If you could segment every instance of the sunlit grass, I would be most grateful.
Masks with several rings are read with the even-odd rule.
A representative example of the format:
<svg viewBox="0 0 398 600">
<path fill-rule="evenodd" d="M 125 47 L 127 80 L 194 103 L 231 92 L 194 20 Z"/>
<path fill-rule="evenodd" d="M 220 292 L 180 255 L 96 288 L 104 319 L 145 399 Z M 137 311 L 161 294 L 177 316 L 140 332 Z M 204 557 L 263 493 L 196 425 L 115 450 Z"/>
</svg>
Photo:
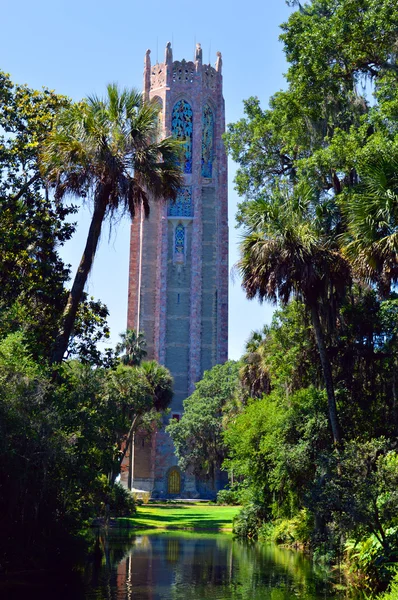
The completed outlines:
<svg viewBox="0 0 398 600">
<path fill-rule="evenodd" d="M 193 504 L 176 504 L 154 505 L 145 505 L 137 507 L 137 515 L 131 518 L 127 518 L 119 519 L 119 525 L 143 529 L 151 529 L 155 528 L 177 530 L 195 530 L 220 531 L 232 531 L 232 520 L 239 510 L 239 507 L 233 506 L 218 506 L 199 503 Z"/>
</svg>

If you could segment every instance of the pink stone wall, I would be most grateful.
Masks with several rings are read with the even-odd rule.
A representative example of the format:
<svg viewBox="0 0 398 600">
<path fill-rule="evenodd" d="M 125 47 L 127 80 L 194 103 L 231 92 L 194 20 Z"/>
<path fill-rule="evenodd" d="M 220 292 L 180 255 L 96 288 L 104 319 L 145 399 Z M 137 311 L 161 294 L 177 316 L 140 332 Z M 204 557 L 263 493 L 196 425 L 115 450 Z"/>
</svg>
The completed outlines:
<svg viewBox="0 0 398 600">
<path fill-rule="evenodd" d="M 228 227 L 227 204 L 227 162 L 222 138 L 225 128 L 225 115 L 222 88 L 221 56 L 218 52 L 217 66 L 203 65 L 200 47 L 196 49 L 195 61 L 173 61 L 171 46 L 167 45 L 164 63 L 151 66 L 149 50 L 145 55 L 144 94 L 147 99 L 157 98 L 162 106 L 162 136 L 171 135 L 171 118 L 173 107 L 178 100 L 183 99 L 190 103 L 193 113 L 192 174 L 184 174 L 185 185 L 191 186 L 194 214 L 187 228 L 189 235 L 190 258 L 180 269 L 190 269 L 184 281 L 189 281 L 189 303 L 185 319 L 189 319 L 189 339 L 187 369 L 185 374 L 187 395 L 193 391 L 195 383 L 203 376 L 203 364 L 211 366 L 226 361 L 228 352 Z M 129 283 L 128 328 L 136 328 L 139 292 L 141 297 L 140 326 L 147 338 L 150 354 L 176 374 L 176 393 L 171 409 L 180 412 L 183 398 L 177 388 L 182 385 L 181 365 L 175 364 L 170 357 L 185 349 L 184 342 L 178 343 L 178 318 L 171 318 L 168 312 L 168 303 L 173 302 L 175 281 L 170 279 L 175 270 L 168 226 L 167 205 L 166 201 L 151 209 L 151 216 L 143 225 L 143 254 L 140 293 L 138 289 L 139 273 L 140 222 L 138 217 L 132 224 L 131 233 Z M 170 439 L 163 431 L 153 435 L 154 463 L 148 471 L 148 478 L 155 477 L 155 487 L 161 495 L 166 487 L 165 476 L 169 468 L 177 462 Z M 214 114 L 214 153 L 212 179 L 204 179 L 201 173 L 202 141 L 202 111 L 206 102 L 212 107 Z M 212 207 L 215 223 L 204 217 L 202 204 L 205 189 L 207 202 L 214 200 Z M 208 303 L 213 302 L 215 307 L 213 317 L 204 316 L 204 309 L 209 310 Z M 210 344 L 208 331 L 210 326 L 214 329 Z M 183 476 L 192 485 L 192 476 Z M 208 234 L 204 227 L 213 229 Z"/>
</svg>

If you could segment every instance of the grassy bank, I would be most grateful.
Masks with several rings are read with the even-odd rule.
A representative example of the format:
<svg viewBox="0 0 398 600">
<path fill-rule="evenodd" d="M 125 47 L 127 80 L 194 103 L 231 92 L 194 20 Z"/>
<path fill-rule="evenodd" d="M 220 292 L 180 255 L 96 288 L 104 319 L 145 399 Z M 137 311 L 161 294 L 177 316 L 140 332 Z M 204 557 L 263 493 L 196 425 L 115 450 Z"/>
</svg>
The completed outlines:
<svg viewBox="0 0 398 600">
<path fill-rule="evenodd" d="M 232 522 L 233 518 L 239 510 L 239 507 L 231 506 L 218 506 L 199 503 L 187 504 L 168 504 L 146 505 L 137 507 L 137 514 L 131 518 L 122 518 L 118 520 L 120 525 L 127 525 L 138 529 L 157 529 L 180 530 L 207 531 L 232 531 Z"/>
</svg>

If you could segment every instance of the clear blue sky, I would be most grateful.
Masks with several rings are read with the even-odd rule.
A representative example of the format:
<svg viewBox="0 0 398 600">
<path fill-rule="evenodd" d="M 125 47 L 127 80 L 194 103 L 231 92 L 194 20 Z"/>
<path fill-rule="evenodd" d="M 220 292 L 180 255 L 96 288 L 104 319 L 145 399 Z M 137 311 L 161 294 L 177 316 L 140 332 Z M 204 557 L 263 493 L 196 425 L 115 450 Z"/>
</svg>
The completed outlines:
<svg viewBox="0 0 398 600">
<path fill-rule="evenodd" d="M 93 93 L 102 94 L 107 83 L 115 81 L 121 85 L 141 88 L 144 55 L 147 48 L 152 50 L 152 62 L 162 62 L 167 41 L 172 41 L 174 59 L 192 59 L 196 40 L 202 44 L 204 61 L 214 63 L 218 49 L 223 53 L 224 92 L 227 123 L 237 121 L 243 114 L 242 100 L 257 95 L 266 107 L 270 96 L 285 85 L 283 73 L 287 69 L 279 40 L 279 24 L 287 19 L 290 11 L 283 0 L 248 0 L 236 3 L 224 0 L 204 0 L 200 2 L 116 0 L 109 2 L 101 0 L 3 0 L 1 9 L 0 68 L 9 73 L 14 81 L 38 88 L 45 86 L 76 100 Z M 93 271 L 89 281 L 88 292 L 108 305 L 110 311 L 111 345 L 118 341 L 118 334 L 126 328 L 129 231 L 129 222 L 125 219 L 114 225 L 112 232 L 104 231 Z M 230 282 L 229 356 L 237 359 L 242 353 L 245 341 L 253 329 L 258 329 L 271 318 L 273 307 L 246 300 L 239 282 Z M 80 211 L 78 232 L 62 251 L 63 258 L 75 269 L 84 246 L 90 215 L 87 208 Z M 235 215 L 238 198 L 233 188 L 234 166 L 230 160 L 229 171 L 230 268 L 236 262 L 239 233 L 235 228 Z"/>
</svg>

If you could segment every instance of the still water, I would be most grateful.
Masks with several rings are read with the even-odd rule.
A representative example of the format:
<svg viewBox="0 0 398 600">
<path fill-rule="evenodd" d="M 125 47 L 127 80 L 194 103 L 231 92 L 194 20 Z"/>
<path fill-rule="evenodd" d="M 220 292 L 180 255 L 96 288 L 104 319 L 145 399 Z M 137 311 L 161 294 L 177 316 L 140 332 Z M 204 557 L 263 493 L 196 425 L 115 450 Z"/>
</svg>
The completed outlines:
<svg viewBox="0 0 398 600">
<path fill-rule="evenodd" d="M 227 535 L 208 535 L 160 533 L 125 537 L 116 534 L 101 540 L 105 554 L 101 561 L 94 562 L 85 570 L 82 595 L 87 600 L 197 600 L 201 599 L 224 600 L 315 600 L 340 598 L 326 572 L 313 567 L 312 563 L 299 552 L 279 548 L 273 545 L 247 544 L 238 541 Z"/>
</svg>

